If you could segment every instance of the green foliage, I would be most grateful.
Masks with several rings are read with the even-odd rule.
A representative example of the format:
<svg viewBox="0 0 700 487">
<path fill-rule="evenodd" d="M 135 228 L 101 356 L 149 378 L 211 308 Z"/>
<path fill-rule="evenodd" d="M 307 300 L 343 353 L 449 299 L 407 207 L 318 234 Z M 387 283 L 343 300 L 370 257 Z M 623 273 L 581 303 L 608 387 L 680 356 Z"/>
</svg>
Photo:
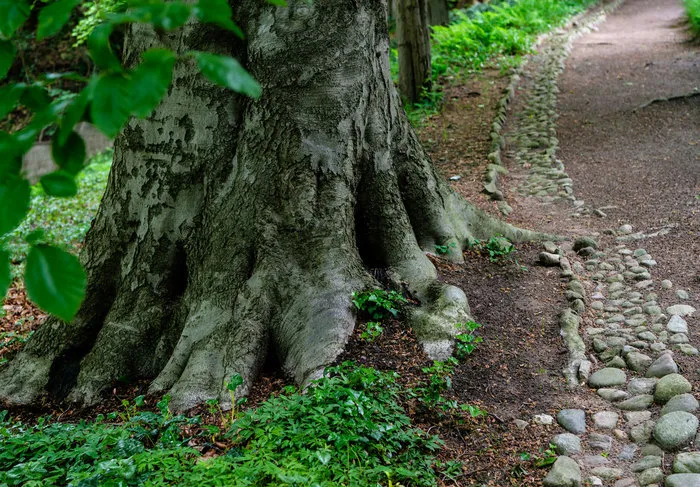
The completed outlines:
<svg viewBox="0 0 700 487">
<path fill-rule="evenodd" d="M 126 0 L 95 0 L 93 1 L 87 1 L 82 4 L 82 8 L 83 14 L 80 20 L 72 31 L 72 35 L 76 38 L 75 46 L 85 43 L 96 26 L 105 21 L 109 14 L 122 11 L 126 6 Z"/>
<path fill-rule="evenodd" d="M 372 342 L 382 334 L 383 330 L 380 322 L 375 322 L 371 321 L 366 323 L 366 329 L 361 334 L 361 338 L 369 342 Z"/>
<path fill-rule="evenodd" d="M 478 343 L 482 342 L 483 338 L 475 335 L 474 332 L 483 325 L 473 321 L 469 321 L 465 323 L 457 323 L 456 328 L 465 330 L 467 332 L 458 334 L 455 338 L 455 349 L 454 356 L 459 360 L 463 360 L 475 350 Z"/>
<path fill-rule="evenodd" d="M 35 427 L 7 421 L 7 412 L 0 413 L 0 485 L 17 486 L 99 485 L 104 486 L 223 486 L 325 486 L 348 485 L 373 487 L 387 484 L 388 477 L 394 485 L 437 486 L 434 453 L 442 446 L 438 440 L 413 427 L 400 402 L 402 390 L 394 374 L 346 363 L 330 369 L 303 394 L 292 390 L 238 416 L 228 433 L 232 445 L 226 454 L 206 461 L 198 461 L 199 452 L 187 446 L 190 439 L 183 432 L 183 427 L 199 425 L 199 418 L 173 417 L 168 410 L 168 396 L 158 404 L 158 413 L 143 411 L 144 397 L 136 397 L 133 402 L 124 401 L 123 409 L 93 423 L 63 424 L 41 419 Z M 203 435 L 217 432 L 217 427 L 204 425 Z M 120 426 L 104 423 L 105 418 L 111 422 L 120 419 L 125 423 Z M 216 409 L 219 404 L 211 400 L 210 407 Z"/>
<path fill-rule="evenodd" d="M 428 410 L 432 410 L 438 407 L 445 411 L 448 411 L 457 407 L 457 402 L 446 399 L 442 394 L 452 388 L 452 382 L 451 377 L 458 362 L 453 356 L 443 362 L 439 361 L 434 361 L 432 366 L 422 368 L 422 372 L 428 375 L 429 379 L 427 384 L 422 384 L 414 388 L 413 394 Z"/>
<path fill-rule="evenodd" d="M 491 262 L 496 262 L 506 257 L 507 257 L 515 251 L 514 245 L 505 237 L 498 235 L 490 238 L 485 242 L 479 241 L 478 238 L 469 243 L 472 248 L 488 253 Z"/>
<path fill-rule="evenodd" d="M 447 254 L 450 248 L 456 248 L 456 244 L 457 243 L 453 242 L 447 245 L 435 245 L 435 249 L 437 254 L 442 255 Z"/>
<path fill-rule="evenodd" d="M 213 83 L 251 97 L 261 96 L 260 86 L 234 58 L 206 52 L 193 51 L 179 55 L 167 49 L 155 48 L 142 53 L 142 63 L 131 69 L 123 68 L 110 43 L 112 33 L 130 23 L 146 23 L 158 30 L 172 30 L 180 28 L 192 17 L 242 36 L 242 32 L 231 19 L 232 11 L 226 0 L 200 0 L 196 3 L 160 0 L 104 0 L 90 3 L 86 17 L 78 25 L 78 42 L 86 37 L 89 55 L 96 68 L 89 79 L 70 73 L 55 73 L 44 76 L 30 84 L 11 82 L 1 88 L 0 112 L 4 116 L 18 106 L 22 106 L 32 114 L 30 124 L 15 133 L 0 132 L 0 251 L 11 233 L 15 231 L 29 215 L 31 188 L 21 171 L 23 157 L 41 134 L 53 133 L 52 154 L 60 169 L 42 177 L 40 183 L 46 196 L 74 197 L 79 189 L 75 177 L 82 171 L 86 145 L 73 129 L 82 120 L 90 121 L 108 137 L 115 137 L 131 116 L 145 118 L 158 106 L 170 87 L 173 69 L 178 59 L 194 58 L 202 74 Z M 28 253 L 25 280 L 30 298 L 43 309 L 68 321 L 73 318 L 84 295 L 86 279 L 75 258 L 49 239 L 48 233 L 42 241 L 24 237 L 31 248 Z M 32 8 L 27 0 L 0 0 L 0 83 L 4 79 L 15 60 L 23 36 L 32 34 L 24 27 Z M 53 0 L 42 7 L 37 17 L 36 38 L 40 40 L 58 34 L 69 21 L 80 0 Z M 63 77 L 85 85 L 77 95 L 64 96 L 53 91 L 50 83 Z M 6 274 L 10 253 L 2 251 L 0 255 L 0 291 L 6 292 Z"/>
<path fill-rule="evenodd" d="M 685 8 L 688 18 L 691 30 L 696 36 L 700 36 L 700 0 L 684 0 L 684 4 Z"/>
<path fill-rule="evenodd" d="M 399 293 L 393 290 L 388 292 L 381 289 L 373 289 L 375 290 L 360 292 L 361 293 L 354 292 L 352 296 L 352 302 L 358 310 L 365 312 L 374 320 L 382 320 L 390 316 L 397 317 L 402 304 L 407 303 L 407 300 Z"/>
</svg>

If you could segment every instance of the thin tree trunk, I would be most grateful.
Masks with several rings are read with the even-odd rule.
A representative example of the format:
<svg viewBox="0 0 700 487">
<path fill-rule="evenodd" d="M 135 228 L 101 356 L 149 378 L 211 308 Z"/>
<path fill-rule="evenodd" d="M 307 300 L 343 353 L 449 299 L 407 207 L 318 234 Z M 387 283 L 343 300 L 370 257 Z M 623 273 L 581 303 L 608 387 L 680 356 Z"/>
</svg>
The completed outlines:
<svg viewBox="0 0 700 487">
<path fill-rule="evenodd" d="M 449 24 L 449 8 L 447 0 L 429 0 L 429 23 L 431 26 L 438 25 L 445 26 Z"/>
<path fill-rule="evenodd" d="M 469 319 L 468 303 L 462 290 L 442 284 L 423 250 L 434 251 L 435 245 L 449 245 L 451 259 L 461 260 L 461 248 L 472 237 L 483 239 L 499 232 L 517 241 L 534 235 L 497 222 L 454 195 L 433 169 L 406 118 L 389 73 L 386 12 L 381 1 L 365 0 L 291 1 L 286 9 L 255 0 L 243 0 L 238 6 L 238 18 L 249 34 L 246 45 L 232 43 L 230 38 L 195 25 L 162 42 L 182 50 L 208 48 L 237 55 L 263 85 L 263 96 L 255 102 L 211 86 L 187 62 L 177 66 L 172 89 L 153 115 L 145 120 L 131 120 L 116 142 L 114 163 L 103 202 L 87 238 L 82 258 L 89 275 L 88 295 L 75 321 L 69 324 L 51 320 L 40 328 L 17 357 L 0 374 L 0 399 L 16 404 L 35 402 L 44 393 L 88 404 L 99 401 L 101 392 L 119 378 L 149 378 L 151 392 L 170 391 L 175 409 L 184 409 L 212 398 L 231 406 L 225 382 L 234 372 L 243 375 L 245 381 L 236 394 L 246 394 L 267 356 L 273 355 L 300 385 L 314 378 L 341 353 L 356 323 L 350 293 L 376 285 L 367 268 L 383 267 L 398 288 L 402 286 L 422 304 L 407 311 L 407 318 L 430 356 L 443 360 L 450 354 L 457 323 Z M 156 40 L 153 33 L 138 26 L 128 35 L 125 59 L 130 63 Z"/>
<path fill-rule="evenodd" d="M 423 89 L 430 89 L 431 77 L 430 39 L 428 9 L 428 0 L 398 0 L 397 32 L 399 61 L 399 87 L 401 94 L 407 101 L 414 103 L 420 100 Z"/>
</svg>

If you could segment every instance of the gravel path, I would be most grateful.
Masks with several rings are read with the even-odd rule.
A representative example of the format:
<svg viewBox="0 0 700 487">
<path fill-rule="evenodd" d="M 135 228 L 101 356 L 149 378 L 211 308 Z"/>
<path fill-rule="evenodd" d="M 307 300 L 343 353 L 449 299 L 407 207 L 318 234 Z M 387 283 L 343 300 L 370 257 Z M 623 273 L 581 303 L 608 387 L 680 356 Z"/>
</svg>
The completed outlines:
<svg viewBox="0 0 700 487">
<path fill-rule="evenodd" d="M 601 24 L 595 14 L 582 18 L 574 28 L 550 35 L 525 67 L 505 129 L 506 167 L 510 172 L 501 189 L 507 201 L 522 210 L 526 221 L 533 211 L 548 215 L 553 231 L 578 237 L 556 244 L 548 242 L 540 256 L 541 264 L 560 268 L 568 304 L 560 316 L 561 333 L 570 359 L 564 372 L 572 392 L 572 406 L 549 419 L 558 422 L 563 431 L 552 439 L 559 455 L 543 485 L 557 487 L 586 485 L 700 487 L 700 442 L 698 413 L 700 388 L 700 167 L 700 49 L 687 41 L 681 5 L 675 0 L 627 0 Z"/>
</svg>

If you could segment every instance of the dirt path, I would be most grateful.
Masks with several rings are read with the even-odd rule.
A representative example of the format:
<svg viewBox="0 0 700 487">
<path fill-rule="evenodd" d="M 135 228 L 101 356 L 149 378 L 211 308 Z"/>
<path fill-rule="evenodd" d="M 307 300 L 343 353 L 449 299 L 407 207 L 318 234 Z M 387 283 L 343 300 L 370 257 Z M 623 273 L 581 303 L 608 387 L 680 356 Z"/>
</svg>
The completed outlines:
<svg viewBox="0 0 700 487">
<path fill-rule="evenodd" d="M 560 324 L 569 359 L 565 372 L 570 390 L 569 398 L 558 396 L 562 408 L 554 415 L 561 428 L 552 439 L 560 455 L 543 484 L 555 487 L 580 485 L 700 487 L 700 441 L 697 412 L 700 387 L 700 320 L 696 310 L 700 304 L 700 49 L 688 42 L 681 5 L 673 0 L 627 0 L 601 24 L 595 14 L 581 19 L 581 26 L 552 34 L 524 66 L 504 131 L 503 160 L 509 174 L 499 179 L 499 189 L 514 212 L 508 217 L 516 223 L 569 236 L 572 240 L 550 245 L 544 259 L 560 269 L 568 304 L 561 314 Z"/>
</svg>

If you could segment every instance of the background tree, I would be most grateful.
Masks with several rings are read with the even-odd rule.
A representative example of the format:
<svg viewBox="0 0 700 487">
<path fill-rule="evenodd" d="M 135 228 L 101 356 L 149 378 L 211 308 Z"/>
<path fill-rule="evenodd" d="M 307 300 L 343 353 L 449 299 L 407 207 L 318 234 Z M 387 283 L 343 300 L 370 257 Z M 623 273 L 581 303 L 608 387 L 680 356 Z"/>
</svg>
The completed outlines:
<svg viewBox="0 0 700 487">
<path fill-rule="evenodd" d="M 98 402 L 101 392 L 119 378 L 151 378 L 150 392 L 171 391 L 174 408 L 183 409 L 211 398 L 230 404 L 225 379 L 238 372 L 245 379 L 237 394 L 245 394 L 267 357 L 275 357 L 299 384 L 312 379 L 339 355 L 355 325 L 351 292 L 379 285 L 368 269 L 384 268 L 392 286 L 404 289 L 421 302 L 407 311 L 407 319 L 430 356 L 441 360 L 451 353 L 455 324 L 469 319 L 469 308 L 463 291 L 438 282 L 436 270 L 424 253 L 446 244 L 449 258 L 460 261 L 463 247 L 473 238 L 486 239 L 498 233 L 516 241 L 536 236 L 492 219 L 453 193 L 436 173 L 407 120 L 389 73 L 385 2 L 366 0 L 295 1 L 284 7 L 246 0 L 238 1 L 234 15 L 248 35 L 244 42 L 226 31 L 194 21 L 172 32 L 137 23 L 126 34 L 124 58 L 127 69 L 148 61 L 154 48 L 168 47 L 178 55 L 168 93 L 150 116 L 130 119 L 116 140 L 114 162 L 106 193 L 80 258 L 87 272 L 87 296 L 73 321 L 48 320 L 0 375 L 0 398 L 15 404 L 31 403 L 45 393 L 87 403 Z M 138 85 L 117 81 L 124 73 L 104 62 L 99 65 L 111 85 L 110 105 L 87 110 L 98 126 L 119 128 L 113 109 L 126 120 Z M 258 100 L 212 85 L 205 77 L 253 96 L 256 85 L 207 55 L 188 52 L 230 54 L 243 61 L 264 92 Z M 109 37 L 109 29 L 93 35 Z"/>
<path fill-rule="evenodd" d="M 429 25 L 440 25 L 445 26 L 449 24 L 449 5 L 448 0 L 429 0 L 428 9 L 429 7 Z"/>
<path fill-rule="evenodd" d="M 430 89 L 432 71 L 430 49 L 430 20 L 428 3 L 432 0 L 398 0 L 396 22 L 399 65 L 399 87 L 401 94 L 407 102 L 414 103 L 420 100 L 421 94 L 424 89 Z"/>
</svg>

